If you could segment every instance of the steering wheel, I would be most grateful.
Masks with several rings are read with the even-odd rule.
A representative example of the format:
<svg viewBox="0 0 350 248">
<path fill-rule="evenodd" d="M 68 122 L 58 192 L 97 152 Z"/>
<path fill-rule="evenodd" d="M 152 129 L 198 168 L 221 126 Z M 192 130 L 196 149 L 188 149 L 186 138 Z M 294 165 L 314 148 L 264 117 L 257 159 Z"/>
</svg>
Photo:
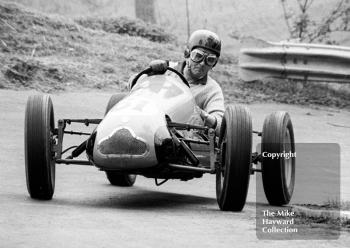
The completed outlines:
<svg viewBox="0 0 350 248">
<path fill-rule="evenodd" d="M 135 77 L 132 81 L 131 84 L 130 89 L 132 89 L 140 77 L 145 74 L 149 74 L 153 72 L 152 68 L 148 68 L 142 71 L 138 74 Z M 188 82 L 184 76 L 179 72 L 173 68 L 169 67 L 167 67 L 167 71 L 168 70 L 174 73 L 178 76 L 179 76 L 181 80 L 185 83 L 186 86 L 190 87 L 189 83 Z"/>
</svg>

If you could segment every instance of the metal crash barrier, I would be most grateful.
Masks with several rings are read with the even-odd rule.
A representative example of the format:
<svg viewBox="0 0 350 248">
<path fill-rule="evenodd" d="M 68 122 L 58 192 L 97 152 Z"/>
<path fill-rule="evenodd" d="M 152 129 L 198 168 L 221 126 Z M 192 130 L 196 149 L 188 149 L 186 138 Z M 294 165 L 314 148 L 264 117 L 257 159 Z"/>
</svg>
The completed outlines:
<svg viewBox="0 0 350 248">
<path fill-rule="evenodd" d="M 300 43 L 280 42 L 267 42 L 253 38 L 244 38 L 242 41 L 242 46 L 239 57 L 239 77 L 245 81 L 252 81 L 267 78 L 284 78 L 325 82 L 346 83 L 350 83 L 350 47 L 346 47 L 330 45 L 321 45 Z"/>
</svg>

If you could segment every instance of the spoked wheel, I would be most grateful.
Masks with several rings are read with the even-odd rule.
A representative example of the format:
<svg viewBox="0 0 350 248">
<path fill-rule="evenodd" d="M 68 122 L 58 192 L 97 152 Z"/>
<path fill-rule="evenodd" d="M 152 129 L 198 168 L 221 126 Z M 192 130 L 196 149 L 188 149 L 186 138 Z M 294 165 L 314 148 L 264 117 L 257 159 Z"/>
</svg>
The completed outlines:
<svg viewBox="0 0 350 248">
<path fill-rule="evenodd" d="M 135 183 L 136 177 L 136 175 L 130 174 L 123 174 L 113 171 L 106 171 L 106 174 L 107 178 L 112 185 L 118 186 L 122 186 L 126 187 L 131 186 Z M 127 95 L 124 93 L 118 93 L 120 94 L 116 94 L 112 95 L 108 103 L 106 108 L 105 115 L 109 112 L 111 108 L 124 98 Z"/>
<path fill-rule="evenodd" d="M 251 161 L 252 139 L 252 122 L 250 113 L 245 107 L 239 105 L 235 106 L 229 106 L 227 107 L 222 121 L 219 144 L 221 148 L 219 166 L 216 172 L 216 194 L 218 204 L 221 210 L 228 211 L 241 211 L 245 204 L 249 184 Z"/>
<path fill-rule="evenodd" d="M 46 200 L 51 200 L 54 193 L 55 181 L 55 162 L 54 158 L 55 154 L 52 148 L 55 142 L 54 135 L 54 129 L 55 129 L 53 105 L 49 96 L 34 95 L 36 96 L 30 96 L 27 101 L 25 116 L 25 163 L 27 187 L 29 193 L 32 198 Z"/>
<path fill-rule="evenodd" d="M 281 111 L 272 114 L 265 118 L 262 135 L 262 153 L 263 157 L 262 164 L 262 176 L 264 189 L 267 199 L 270 204 L 279 206 L 289 203 L 293 193 L 295 180 L 295 145 L 293 127 L 289 114 Z M 270 154 L 280 154 L 280 158 L 272 158 Z"/>
</svg>

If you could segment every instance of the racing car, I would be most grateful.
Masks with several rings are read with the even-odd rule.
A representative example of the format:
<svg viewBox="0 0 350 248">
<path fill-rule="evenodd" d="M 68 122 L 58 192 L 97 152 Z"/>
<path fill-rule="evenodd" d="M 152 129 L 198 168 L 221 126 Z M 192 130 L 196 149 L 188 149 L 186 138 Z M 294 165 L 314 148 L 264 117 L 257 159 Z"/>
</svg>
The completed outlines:
<svg viewBox="0 0 350 248">
<path fill-rule="evenodd" d="M 182 74 L 169 66 L 167 74 L 155 74 L 150 67 L 136 75 L 130 84 L 130 92 L 115 94 L 110 98 L 105 111 L 105 117 L 98 119 L 60 119 L 55 123 L 53 104 L 49 95 L 32 95 L 27 100 L 25 116 L 25 165 L 27 188 L 31 198 L 46 200 L 52 199 L 55 186 L 55 164 L 92 165 L 105 172 L 110 184 L 117 186 L 133 186 L 137 175 L 155 179 L 157 187 L 170 179 L 189 180 L 202 177 L 204 173 L 216 175 L 216 196 L 219 208 L 224 211 L 242 211 L 246 202 L 250 175 L 261 171 L 264 191 L 269 204 L 278 206 L 288 204 L 292 196 L 295 182 L 295 157 L 283 157 L 263 156 L 263 154 L 295 153 L 294 133 L 289 113 L 281 111 L 270 114 L 265 119 L 262 132 L 252 130 L 252 117 L 247 107 L 240 105 L 228 105 L 225 110 L 219 135 L 214 129 L 201 125 L 196 125 L 190 122 L 196 110 L 196 103 L 189 88 L 189 84 Z M 65 135 L 86 135 L 82 143 L 64 149 L 63 139 Z M 73 123 L 84 125 L 96 125 L 92 132 L 83 133 L 66 129 Z M 254 133 L 262 138 L 260 151 L 252 152 L 252 139 Z M 84 152 L 87 159 L 81 159 Z"/>
</svg>

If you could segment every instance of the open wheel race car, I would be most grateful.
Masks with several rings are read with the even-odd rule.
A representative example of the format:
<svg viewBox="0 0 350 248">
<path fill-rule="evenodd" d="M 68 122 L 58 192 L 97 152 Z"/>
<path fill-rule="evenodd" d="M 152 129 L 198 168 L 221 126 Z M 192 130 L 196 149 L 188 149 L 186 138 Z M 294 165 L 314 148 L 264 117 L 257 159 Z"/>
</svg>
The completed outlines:
<svg viewBox="0 0 350 248">
<path fill-rule="evenodd" d="M 165 74 L 153 75 L 151 67 L 141 72 L 131 82 L 131 90 L 126 94 L 116 94 L 110 98 L 103 119 L 59 119 L 56 128 L 53 105 L 49 95 L 37 95 L 28 97 L 25 119 L 25 158 L 27 186 L 30 197 L 37 199 L 51 199 L 54 193 L 55 181 L 55 164 L 69 164 L 92 165 L 105 172 L 110 183 L 117 186 L 133 186 L 137 175 L 155 179 L 157 186 L 169 179 L 188 180 L 201 177 L 205 173 L 216 174 L 216 199 L 221 210 L 232 211 L 241 211 L 245 205 L 250 176 L 256 172 L 262 172 L 263 186 L 268 202 L 273 205 L 281 205 L 288 204 L 292 196 L 295 179 L 295 158 L 278 157 L 273 159 L 262 154 L 295 152 L 293 128 L 289 114 L 285 112 L 272 113 L 265 119 L 262 132 L 253 131 L 251 116 L 247 108 L 241 105 L 227 105 L 223 118 L 220 135 L 215 135 L 215 130 L 205 126 L 189 124 L 189 121 L 195 112 L 196 105 L 187 81 L 182 74 L 172 68 L 168 67 L 169 72 L 175 73 L 178 77 Z M 86 140 L 72 149 L 63 149 L 63 136 L 68 135 L 88 135 Z M 98 125 L 91 134 L 65 130 L 72 123 L 93 124 Z M 261 151 L 252 153 L 252 133 L 262 136 Z M 87 156 L 86 160 L 77 159 L 84 151 Z M 62 156 L 70 150 L 70 155 Z M 196 136 L 187 136 L 193 132 Z"/>
</svg>

